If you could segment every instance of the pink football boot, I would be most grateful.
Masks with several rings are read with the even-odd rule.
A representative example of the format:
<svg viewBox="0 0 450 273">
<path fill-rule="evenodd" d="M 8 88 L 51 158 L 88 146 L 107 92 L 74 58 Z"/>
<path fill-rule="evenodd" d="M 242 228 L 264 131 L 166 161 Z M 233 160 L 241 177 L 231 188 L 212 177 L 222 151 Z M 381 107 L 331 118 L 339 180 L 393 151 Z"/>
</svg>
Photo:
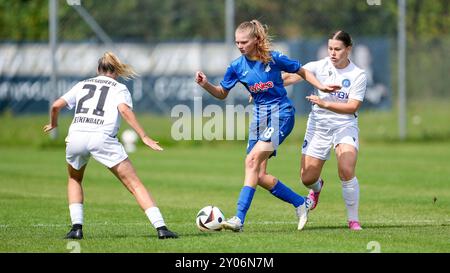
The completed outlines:
<svg viewBox="0 0 450 273">
<path fill-rule="evenodd" d="M 361 227 L 359 222 L 357 221 L 349 221 L 348 224 L 350 230 L 362 230 L 362 227 Z"/>
<path fill-rule="evenodd" d="M 309 210 L 313 210 L 317 205 L 319 200 L 319 196 L 322 190 L 324 183 L 325 182 L 321 179 L 320 183 L 321 185 L 321 190 L 317 193 L 315 193 L 312 189 L 309 191 L 308 198 L 313 201 L 313 205 L 312 206 Z"/>
</svg>

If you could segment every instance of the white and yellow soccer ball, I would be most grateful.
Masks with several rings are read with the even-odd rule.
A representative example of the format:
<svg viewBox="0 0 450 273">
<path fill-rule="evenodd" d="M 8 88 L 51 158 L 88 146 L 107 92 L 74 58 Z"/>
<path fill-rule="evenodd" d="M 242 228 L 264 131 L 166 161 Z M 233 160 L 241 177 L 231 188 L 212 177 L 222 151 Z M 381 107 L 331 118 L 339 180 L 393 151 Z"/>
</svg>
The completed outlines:
<svg viewBox="0 0 450 273">
<path fill-rule="evenodd" d="M 196 224 L 198 228 L 202 231 L 220 231 L 222 228 L 221 224 L 225 219 L 225 217 L 223 213 L 218 207 L 210 205 L 208 205 L 201 209 L 198 213 L 196 217 Z"/>
</svg>

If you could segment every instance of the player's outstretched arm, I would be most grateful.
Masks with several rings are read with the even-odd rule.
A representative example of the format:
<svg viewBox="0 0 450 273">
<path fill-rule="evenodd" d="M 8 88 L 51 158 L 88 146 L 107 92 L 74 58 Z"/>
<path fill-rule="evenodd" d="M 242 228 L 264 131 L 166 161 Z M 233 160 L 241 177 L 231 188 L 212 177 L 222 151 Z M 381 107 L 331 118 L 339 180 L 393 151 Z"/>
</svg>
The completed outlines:
<svg viewBox="0 0 450 273">
<path fill-rule="evenodd" d="M 145 144 L 152 149 L 156 151 L 161 151 L 164 149 L 163 148 L 159 146 L 158 141 L 156 141 L 147 136 L 144 130 L 140 124 L 139 123 L 134 113 L 129 106 L 123 103 L 119 104 L 118 109 L 121 115 L 124 119 L 135 131 L 139 136 L 143 142 Z"/>
<path fill-rule="evenodd" d="M 363 102 L 353 99 L 349 99 L 347 103 L 333 102 L 321 100 L 319 96 L 315 95 L 309 95 L 311 96 L 306 96 L 306 99 L 310 102 L 317 105 L 322 108 L 341 114 L 353 114 L 358 111 L 362 103 Z"/>
<path fill-rule="evenodd" d="M 342 88 L 338 85 L 322 85 L 319 81 L 314 75 L 314 74 L 307 70 L 301 67 L 297 73 L 297 74 L 314 86 L 316 88 L 324 92 L 333 92 Z"/>
<path fill-rule="evenodd" d="M 49 132 L 50 131 L 58 126 L 58 116 L 61 109 L 67 105 L 67 102 L 64 100 L 60 98 L 53 103 L 50 112 L 50 123 L 45 125 L 44 125 L 43 129 L 45 133 Z"/>
<path fill-rule="evenodd" d="M 228 96 L 228 92 L 227 92 L 220 86 L 212 85 L 208 80 L 206 76 L 203 72 L 199 71 L 197 71 L 195 76 L 195 80 L 197 84 L 198 84 L 212 95 L 217 98 L 222 100 L 226 98 Z"/>
<path fill-rule="evenodd" d="M 294 84 L 303 80 L 303 78 L 299 75 L 294 73 L 290 73 L 284 72 L 286 73 L 282 73 L 283 84 L 284 86 L 288 86 Z"/>
</svg>

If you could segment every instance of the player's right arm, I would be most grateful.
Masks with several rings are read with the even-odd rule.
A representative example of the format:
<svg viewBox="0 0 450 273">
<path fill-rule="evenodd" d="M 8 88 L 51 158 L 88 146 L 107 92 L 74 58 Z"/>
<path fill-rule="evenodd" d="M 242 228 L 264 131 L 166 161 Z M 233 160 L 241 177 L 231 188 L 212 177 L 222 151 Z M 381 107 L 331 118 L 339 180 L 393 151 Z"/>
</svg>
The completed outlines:
<svg viewBox="0 0 450 273">
<path fill-rule="evenodd" d="M 196 73 L 195 80 L 197 84 L 198 84 L 212 95 L 217 98 L 222 100 L 226 98 L 228 96 L 228 92 L 224 90 L 222 86 L 221 85 L 217 86 L 210 83 L 209 82 L 206 76 L 203 72 L 199 71 L 197 72 Z"/>
<path fill-rule="evenodd" d="M 294 84 L 303 80 L 303 78 L 299 75 L 295 73 L 287 73 L 287 72 L 282 74 L 283 84 L 284 86 L 288 86 Z"/>
<path fill-rule="evenodd" d="M 44 126 L 43 130 L 46 133 L 50 131 L 58 126 L 58 117 L 60 110 L 66 106 L 68 104 L 67 103 L 64 99 L 60 98 L 53 103 L 50 112 L 50 123 Z"/>
</svg>

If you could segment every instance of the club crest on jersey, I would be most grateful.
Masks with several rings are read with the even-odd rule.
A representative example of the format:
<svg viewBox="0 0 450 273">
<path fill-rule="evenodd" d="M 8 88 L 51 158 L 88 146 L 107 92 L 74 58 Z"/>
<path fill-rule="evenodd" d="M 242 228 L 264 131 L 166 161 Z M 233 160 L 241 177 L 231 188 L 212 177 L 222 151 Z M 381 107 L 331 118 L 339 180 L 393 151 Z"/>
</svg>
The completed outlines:
<svg viewBox="0 0 450 273">
<path fill-rule="evenodd" d="M 350 80 L 346 79 L 345 78 L 342 82 L 342 86 L 345 87 L 349 87 L 351 83 L 350 84 Z"/>
<path fill-rule="evenodd" d="M 249 90 L 254 93 L 263 92 L 269 89 L 274 87 L 274 85 L 272 81 L 267 81 L 269 82 L 262 82 L 256 83 L 253 85 L 249 86 Z"/>
<path fill-rule="evenodd" d="M 308 142 L 305 138 L 302 146 L 302 148 L 305 148 L 308 144 Z"/>
</svg>

